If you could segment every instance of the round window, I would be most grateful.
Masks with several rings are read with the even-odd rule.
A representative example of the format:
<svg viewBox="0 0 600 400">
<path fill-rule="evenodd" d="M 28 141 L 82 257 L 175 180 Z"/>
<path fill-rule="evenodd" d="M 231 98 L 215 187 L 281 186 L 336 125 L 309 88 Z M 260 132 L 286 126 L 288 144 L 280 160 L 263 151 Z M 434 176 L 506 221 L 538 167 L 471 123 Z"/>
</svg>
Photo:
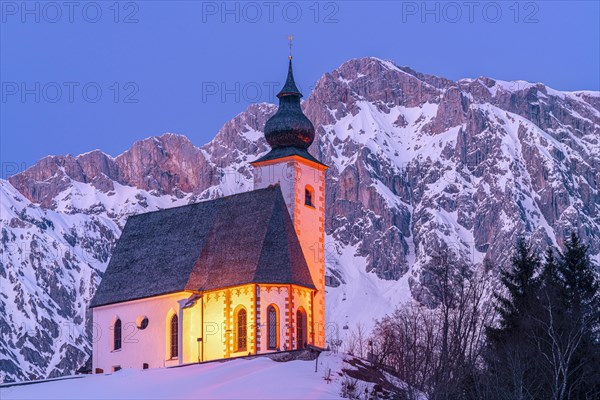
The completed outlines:
<svg viewBox="0 0 600 400">
<path fill-rule="evenodd" d="M 147 328 L 149 321 L 147 317 L 145 316 L 141 317 L 140 316 L 137 320 L 137 325 L 138 329 L 143 330 Z"/>
</svg>

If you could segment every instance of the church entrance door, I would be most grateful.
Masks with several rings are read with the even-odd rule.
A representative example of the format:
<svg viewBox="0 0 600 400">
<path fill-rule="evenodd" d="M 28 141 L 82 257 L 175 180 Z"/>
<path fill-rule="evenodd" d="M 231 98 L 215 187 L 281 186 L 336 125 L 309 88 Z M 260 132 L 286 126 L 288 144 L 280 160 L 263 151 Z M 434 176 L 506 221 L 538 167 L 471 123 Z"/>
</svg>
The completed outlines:
<svg viewBox="0 0 600 400">
<path fill-rule="evenodd" d="M 306 313 L 302 307 L 300 307 L 297 312 L 296 321 L 296 331 L 297 349 L 301 349 L 306 347 L 307 343 L 307 318 Z"/>
</svg>

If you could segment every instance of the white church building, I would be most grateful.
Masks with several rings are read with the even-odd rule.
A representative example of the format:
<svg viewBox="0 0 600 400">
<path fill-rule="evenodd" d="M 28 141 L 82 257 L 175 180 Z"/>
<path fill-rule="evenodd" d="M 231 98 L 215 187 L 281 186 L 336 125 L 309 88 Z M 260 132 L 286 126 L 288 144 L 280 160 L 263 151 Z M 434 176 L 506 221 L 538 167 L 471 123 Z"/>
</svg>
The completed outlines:
<svg viewBox="0 0 600 400">
<path fill-rule="evenodd" d="M 279 94 L 279 109 L 264 125 L 265 138 L 273 150 L 251 163 L 254 169 L 254 190 L 209 201 L 132 216 L 128 219 L 100 284 L 91 303 L 94 323 L 102 332 L 93 344 L 92 366 L 94 373 L 104 373 L 126 368 L 156 368 L 217 359 L 303 348 L 309 344 L 319 347 L 325 346 L 324 226 L 325 174 L 327 168 L 307 151 L 316 136 L 314 127 L 299 107 L 301 95 L 294 81 L 291 56 L 287 79 Z"/>
</svg>

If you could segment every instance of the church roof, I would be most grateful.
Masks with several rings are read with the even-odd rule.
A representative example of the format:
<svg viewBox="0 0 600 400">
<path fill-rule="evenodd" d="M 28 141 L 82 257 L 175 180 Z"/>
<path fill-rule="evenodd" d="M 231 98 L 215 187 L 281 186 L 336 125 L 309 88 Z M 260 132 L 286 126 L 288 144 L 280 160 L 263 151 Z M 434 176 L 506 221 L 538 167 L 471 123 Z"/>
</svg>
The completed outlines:
<svg viewBox="0 0 600 400">
<path fill-rule="evenodd" d="M 295 147 L 281 147 L 273 149 L 263 156 L 256 160 L 252 162 L 253 164 L 292 156 L 298 156 L 315 163 L 327 167 L 328 166 L 324 164 L 311 155 L 306 149 Z"/>
<path fill-rule="evenodd" d="M 93 307 L 187 290 L 204 291 L 252 283 L 294 284 L 314 288 L 310 273 L 279 186 L 267 188 L 189 205 L 136 215 L 129 217 L 101 282 L 91 303 Z"/>
</svg>

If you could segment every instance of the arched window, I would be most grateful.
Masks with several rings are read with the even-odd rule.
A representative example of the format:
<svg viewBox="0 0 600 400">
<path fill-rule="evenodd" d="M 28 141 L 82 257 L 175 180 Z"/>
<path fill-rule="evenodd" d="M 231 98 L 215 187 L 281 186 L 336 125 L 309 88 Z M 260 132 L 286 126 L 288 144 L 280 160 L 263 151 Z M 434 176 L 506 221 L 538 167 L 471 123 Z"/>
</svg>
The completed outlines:
<svg viewBox="0 0 600 400">
<path fill-rule="evenodd" d="M 307 341 L 307 318 L 304 310 L 301 306 L 297 311 L 296 320 L 296 331 L 297 349 L 301 349 L 306 347 Z"/>
<path fill-rule="evenodd" d="M 311 186 L 307 185 L 305 188 L 305 205 L 312 207 L 316 207 L 314 205 L 314 191 Z"/>
<path fill-rule="evenodd" d="M 121 349 L 122 345 L 122 327 L 121 320 L 117 319 L 114 324 L 113 331 L 113 350 L 117 350 Z"/>
<path fill-rule="evenodd" d="M 277 341 L 278 337 L 278 333 L 277 312 L 275 306 L 271 305 L 267 309 L 267 347 L 269 350 L 273 350 L 277 349 L 278 345 Z"/>
<path fill-rule="evenodd" d="M 178 318 L 177 314 L 173 314 L 170 321 L 170 358 L 178 358 Z"/>
<path fill-rule="evenodd" d="M 246 310 L 242 306 L 237 312 L 235 316 L 236 324 L 236 351 L 245 351 L 247 348 L 247 314 Z"/>
</svg>

